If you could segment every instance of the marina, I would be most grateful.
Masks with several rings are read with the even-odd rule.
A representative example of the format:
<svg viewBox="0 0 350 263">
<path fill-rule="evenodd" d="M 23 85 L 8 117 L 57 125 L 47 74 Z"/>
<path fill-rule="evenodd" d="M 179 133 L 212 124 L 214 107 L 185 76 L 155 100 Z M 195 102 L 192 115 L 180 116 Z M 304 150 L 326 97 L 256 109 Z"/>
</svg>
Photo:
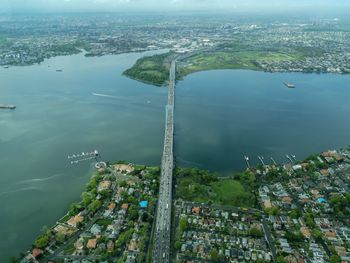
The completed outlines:
<svg viewBox="0 0 350 263">
<path fill-rule="evenodd" d="M 289 162 L 293 164 L 295 162 L 297 162 L 296 156 L 293 154 L 288 155 L 287 153 L 286 157 Z M 248 170 L 249 169 L 251 168 L 250 161 L 249 163 L 250 159 L 248 156 L 244 155 L 244 159 Z M 262 156 L 257 156 L 258 162 L 259 165 L 259 161 L 262 166 L 266 166 L 267 165 L 264 160 L 264 157 Z M 272 165 L 276 165 L 277 166 L 278 164 L 273 157 L 270 157 L 271 163 Z"/>
<path fill-rule="evenodd" d="M 77 164 L 81 162 L 95 159 L 97 163 L 98 161 L 98 157 L 100 156 L 98 151 L 96 150 L 92 150 L 94 151 L 82 152 L 80 155 L 80 153 L 69 155 L 67 157 L 70 161 L 71 164 Z"/>
</svg>

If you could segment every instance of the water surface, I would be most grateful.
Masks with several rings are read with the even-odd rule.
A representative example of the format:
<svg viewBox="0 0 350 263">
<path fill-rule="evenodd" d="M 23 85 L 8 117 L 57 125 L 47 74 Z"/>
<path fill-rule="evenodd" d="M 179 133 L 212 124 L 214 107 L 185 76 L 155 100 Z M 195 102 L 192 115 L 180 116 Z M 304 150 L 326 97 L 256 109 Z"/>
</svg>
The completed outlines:
<svg viewBox="0 0 350 263">
<path fill-rule="evenodd" d="M 43 225 L 52 225 L 66 210 L 70 203 L 77 200 L 90 176 L 93 164 L 88 162 L 71 166 L 66 155 L 98 148 L 104 160 L 125 160 L 157 166 L 160 162 L 163 140 L 167 89 L 146 85 L 124 77 L 120 74 L 144 54 L 126 54 L 93 58 L 86 58 L 81 54 L 66 57 L 56 57 L 36 66 L 0 68 L 0 103 L 14 103 L 18 108 L 14 111 L 0 110 L 0 196 L 2 203 L 0 213 L 0 261 L 4 262 L 8 255 L 15 255 L 30 245 Z M 224 173 L 240 170 L 245 166 L 243 155 L 251 156 L 252 163 L 257 163 L 257 155 L 263 155 L 267 161 L 271 157 L 280 162 L 285 161 L 285 155 L 292 153 L 301 158 L 318 151 L 337 148 L 350 143 L 350 86 L 350 76 L 289 73 L 268 73 L 239 70 L 219 70 L 192 74 L 179 82 L 176 89 L 175 152 L 178 165 L 194 166 Z M 282 84 L 285 79 L 297 85 L 295 89 L 288 89 Z M 98 97 L 92 93 L 104 95 Z"/>
<path fill-rule="evenodd" d="M 264 156 L 267 163 L 271 163 L 271 156 L 278 162 L 286 162 L 286 154 L 294 154 L 300 159 L 317 152 L 349 145 L 350 139 L 350 124 L 349 120 L 350 112 L 350 75 L 287 73 L 269 73 L 241 70 L 217 70 L 196 73 L 186 77 L 185 81 L 178 83 L 176 93 L 176 153 L 179 165 L 198 166 L 202 168 L 218 171 L 228 174 L 232 171 L 245 168 L 244 155 L 249 156 L 252 164 L 258 163 L 258 155 Z M 296 84 L 296 89 L 289 89 L 282 84 L 286 80 Z"/>
<path fill-rule="evenodd" d="M 0 221 L 0 261 L 4 262 L 9 255 L 15 255 L 20 251 L 29 247 L 43 225 L 52 225 L 66 210 L 70 203 L 77 200 L 90 176 L 93 163 L 87 162 L 72 166 L 66 155 L 94 149 L 99 149 L 103 160 L 128 160 L 132 162 L 159 165 L 163 140 L 164 108 L 167 93 L 166 89 L 143 84 L 127 78 L 121 75 L 124 70 L 132 65 L 141 54 L 127 54 L 94 58 L 86 58 L 81 54 L 73 56 L 59 57 L 48 60 L 41 64 L 25 67 L 12 67 L 8 69 L 0 68 L 1 85 L 0 90 L 0 103 L 12 103 L 18 105 L 15 111 L 0 110 L 0 196 L 1 200 Z M 104 94 L 108 96 L 94 96 L 93 93 Z M 56 72 L 60 68 L 63 72 Z"/>
</svg>

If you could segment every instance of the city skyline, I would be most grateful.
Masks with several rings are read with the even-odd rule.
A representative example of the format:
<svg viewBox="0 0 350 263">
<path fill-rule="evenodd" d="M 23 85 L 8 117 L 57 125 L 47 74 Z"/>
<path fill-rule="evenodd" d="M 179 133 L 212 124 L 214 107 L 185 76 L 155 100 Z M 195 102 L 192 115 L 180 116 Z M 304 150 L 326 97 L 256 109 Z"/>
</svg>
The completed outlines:
<svg viewBox="0 0 350 263">
<path fill-rule="evenodd" d="M 336 1 L 326 0 L 317 1 L 313 0 L 304 1 L 298 0 L 294 1 L 288 0 L 281 1 L 271 0 L 262 0 L 264 1 L 250 0 L 245 1 L 237 0 L 175 0 L 84 0 L 50 0 L 46 1 L 42 0 L 34 0 L 30 1 L 26 0 L 2 0 L 0 3 L 0 9 L 3 12 L 20 12 L 31 11 L 38 12 L 71 11 L 87 12 L 96 11 L 162 11 L 160 10 L 169 11 L 211 11 L 215 10 L 222 11 L 257 11 L 261 10 L 280 11 L 288 9 L 295 9 L 302 8 L 306 10 L 312 11 L 318 8 L 325 8 L 350 7 L 349 1 L 339 0 Z"/>
</svg>

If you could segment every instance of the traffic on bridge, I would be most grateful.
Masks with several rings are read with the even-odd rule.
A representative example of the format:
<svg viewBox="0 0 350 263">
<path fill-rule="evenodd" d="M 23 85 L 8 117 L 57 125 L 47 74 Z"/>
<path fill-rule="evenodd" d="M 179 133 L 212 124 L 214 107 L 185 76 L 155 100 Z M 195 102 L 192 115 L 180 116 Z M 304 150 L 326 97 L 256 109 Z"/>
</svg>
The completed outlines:
<svg viewBox="0 0 350 263">
<path fill-rule="evenodd" d="M 152 262 L 157 263 L 161 263 L 170 262 L 170 253 L 171 231 L 171 218 L 172 196 L 172 185 L 174 165 L 173 147 L 174 123 L 174 111 L 175 89 L 176 62 L 172 60 L 169 76 L 168 99 L 168 104 L 166 107 L 166 120 L 164 144 L 162 159 L 160 184 L 156 220 L 156 224 Z"/>
</svg>

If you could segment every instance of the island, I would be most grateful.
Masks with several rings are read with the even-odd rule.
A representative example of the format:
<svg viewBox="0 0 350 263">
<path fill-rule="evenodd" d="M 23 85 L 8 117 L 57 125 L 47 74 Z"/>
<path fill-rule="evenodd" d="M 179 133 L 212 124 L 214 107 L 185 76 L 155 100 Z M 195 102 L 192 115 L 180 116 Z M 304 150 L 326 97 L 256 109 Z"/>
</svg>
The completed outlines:
<svg viewBox="0 0 350 263">
<path fill-rule="evenodd" d="M 258 48 L 259 49 L 234 46 L 229 47 L 225 44 L 209 49 L 207 48 L 200 50 L 189 51 L 184 54 L 180 54 L 174 55 L 174 51 L 164 54 L 144 57 L 140 59 L 130 68 L 124 72 L 124 75 L 136 80 L 159 86 L 167 83 L 168 77 L 164 72 L 169 66 L 169 61 L 175 57 L 178 61 L 177 76 L 177 81 L 192 73 L 202 71 L 225 69 L 242 69 L 269 72 L 292 72 L 315 73 L 340 73 L 345 74 L 350 73 L 350 68 L 344 67 L 331 69 L 322 61 L 318 61 L 311 49 L 306 49 L 294 50 L 279 48 L 270 49 Z"/>
<path fill-rule="evenodd" d="M 280 263 L 313 261 L 322 262 L 339 262 L 350 257 L 350 148 L 327 151 L 313 155 L 301 161 L 291 158 L 284 164 L 264 164 L 224 176 L 217 173 L 190 167 L 175 169 L 173 209 L 172 217 L 172 262 L 276 262 Z M 123 161 L 108 163 L 94 172 L 83 193 L 80 201 L 71 205 L 67 213 L 51 227 L 43 227 L 42 231 L 29 250 L 18 257 L 12 257 L 10 262 L 65 262 L 70 259 L 85 262 L 151 262 L 154 235 L 155 213 L 159 184 L 160 168 L 133 164 Z"/>
<path fill-rule="evenodd" d="M 134 66 L 130 68 L 123 72 L 124 75 L 128 77 L 142 82 L 159 86 L 163 85 L 168 80 L 169 74 L 170 65 L 172 58 L 173 53 L 171 53 L 149 56 L 151 57 L 145 57 L 138 59 Z"/>
</svg>

